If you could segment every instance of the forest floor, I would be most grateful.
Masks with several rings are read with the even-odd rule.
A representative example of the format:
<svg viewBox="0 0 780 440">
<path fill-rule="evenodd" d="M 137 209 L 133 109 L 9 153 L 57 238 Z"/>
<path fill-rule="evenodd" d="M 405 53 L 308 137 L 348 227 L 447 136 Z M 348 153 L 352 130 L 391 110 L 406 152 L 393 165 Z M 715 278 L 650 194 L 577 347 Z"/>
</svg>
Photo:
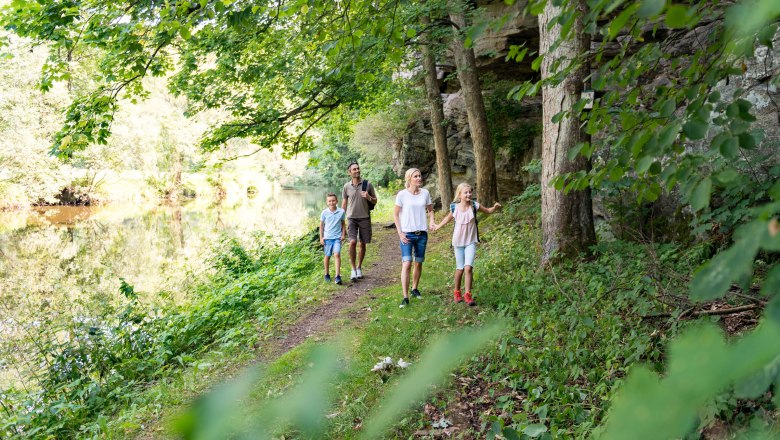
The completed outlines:
<svg viewBox="0 0 780 440">
<path fill-rule="evenodd" d="M 309 338 L 320 339 L 338 329 L 333 328 L 337 317 L 348 317 L 350 321 L 358 321 L 364 319 L 367 311 L 364 307 L 356 310 L 353 306 L 361 296 L 370 295 L 371 291 L 377 288 L 391 285 L 395 283 L 400 285 L 400 248 L 397 243 L 397 236 L 394 225 L 374 223 L 372 242 L 366 247 L 375 249 L 373 258 L 364 259 L 363 278 L 354 282 L 350 281 L 349 242 L 344 242 L 342 249 L 342 265 L 341 272 L 344 286 L 327 300 L 306 313 L 298 320 L 284 326 L 275 332 L 279 335 L 262 348 L 261 361 L 266 362 L 274 360 L 302 343 Z M 335 265 L 331 259 L 331 275 L 335 278 Z"/>
</svg>

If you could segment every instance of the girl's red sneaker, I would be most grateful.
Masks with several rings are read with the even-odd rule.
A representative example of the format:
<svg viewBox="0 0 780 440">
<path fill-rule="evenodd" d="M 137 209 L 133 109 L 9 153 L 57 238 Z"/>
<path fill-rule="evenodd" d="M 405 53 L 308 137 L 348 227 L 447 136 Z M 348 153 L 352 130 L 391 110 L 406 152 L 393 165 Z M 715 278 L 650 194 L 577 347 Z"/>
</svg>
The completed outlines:
<svg viewBox="0 0 780 440">
<path fill-rule="evenodd" d="M 466 303 L 470 306 L 475 306 L 476 304 L 477 303 L 473 300 L 471 292 L 466 292 L 464 296 L 464 299 Z"/>
<path fill-rule="evenodd" d="M 461 295 L 461 291 L 459 290 L 454 290 L 454 299 L 455 303 L 459 303 L 463 301 L 463 299 Z"/>
</svg>

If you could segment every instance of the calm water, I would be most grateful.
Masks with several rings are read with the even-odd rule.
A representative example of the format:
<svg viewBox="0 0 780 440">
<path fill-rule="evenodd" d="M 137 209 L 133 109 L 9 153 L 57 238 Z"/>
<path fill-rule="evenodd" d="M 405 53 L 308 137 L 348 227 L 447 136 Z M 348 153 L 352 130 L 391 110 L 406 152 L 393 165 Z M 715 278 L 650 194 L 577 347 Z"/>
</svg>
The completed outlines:
<svg viewBox="0 0 780 440">
<path fill-rule="evenodd" d="M 120 278 L 132 285 L 142 301 L 151 304 L 167 302 L 183 303 L 187 301 L 187 286 L 206 271 L 205 261 L 214 245 L 225 235 L 247 242 L 257 233 L 270 234 L 282 241 L 305 232 L 317 224 L 314 219 L 324 207 L 324 190 L 276 190 L 227 204 L 211 205 L 206 200 L 196 200 L 181 206 L 46 207 L 23 213 L 0 213 L 0 349 L 0 388 L 24 379 L 19 367 L 37 331 L 44 337 L 48 320 L 70 320 L 102 315 L 119 307 L 124 300 L 119 292 Z"/>
</svg>

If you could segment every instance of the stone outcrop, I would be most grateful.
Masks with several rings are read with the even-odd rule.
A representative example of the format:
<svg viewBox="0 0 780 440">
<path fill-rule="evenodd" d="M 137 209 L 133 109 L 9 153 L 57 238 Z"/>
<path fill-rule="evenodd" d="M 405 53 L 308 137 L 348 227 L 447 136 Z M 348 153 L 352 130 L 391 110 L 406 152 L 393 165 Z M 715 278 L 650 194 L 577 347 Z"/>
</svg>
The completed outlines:
<svg viewBox="0 0 780 440">
<path fill-rule="evenodd" d="M 488 29 L 474 44 L 479 69 L 484 82 L 485 94 L 505 95 L 508 88 L 500 89 L 495 85 L 517 83 L 534 78 L 539 74 L 531 69 L 530 64 L 534 57 L 529 55 L 522 63 L 505 60 L 511 46 L 524 44 L 532 52 L 538 50 L 538 30 L 536 17 L 521 14 L 526 2 L 520 1 L 509 7 L 499 1 L 479 1 L 484 17 L 506 17 L 506 23 L 499 31 Z M 510 118 L 504 117 L 501 106 L 489 116 L 492 131 L 513 137 L 495 145 L 500 199 L 504 200 L 523 191 L 528 184 L 538 182 L 538 175 L 524 172 L 522 168 L 530 161 L 540 157 L 541 138 L 534 128 L 541 124 L 541 106 L 539 96 L 517 103 Z M 775 151 L 780 143 L 780 93 L 769 80 L 780 70 L 780 32 L 774 38 L 774 49 L 760 48 L 752 59 L 743 66 L 743 74 L 734 76 L 718 85 L 723 97 L 731 97 L 738 87 L 746 91 L 744 98 L 754 104 L 751 112 L 759 119 L 753 127 L 764 131 L 761 153 Z M 454 72 L 454 61 L 449 57 L 439 63 L 439 76 L 447 124 L 447 141 L 454 185 L 464 181 L 473 183 L 475 179 L 474 158 L 464 104 Z M 392 168 L 400 175 L 409 167 L 421 168 L 428 189 L 436 198 L 436 175 L 434 150 L 429 118 L 424 117 L 410 124 L 400 148 L 395 151 Z M 674 54 L 691 53 L 704 36 L 711 32 L 720 22 L 706 22 L 675 37 L 670 51 Z M 649 80 L 648 85 L 661 85 L 667 80 L 663 74 Z M 661 28 L 655 32 L 655 38 L 665 38 L 671 32 Z M 595 206 L 598 211 L 608 215 L 603 207 Z M 679 208 L 670 205 L 669 209 Z"/>
</svg>

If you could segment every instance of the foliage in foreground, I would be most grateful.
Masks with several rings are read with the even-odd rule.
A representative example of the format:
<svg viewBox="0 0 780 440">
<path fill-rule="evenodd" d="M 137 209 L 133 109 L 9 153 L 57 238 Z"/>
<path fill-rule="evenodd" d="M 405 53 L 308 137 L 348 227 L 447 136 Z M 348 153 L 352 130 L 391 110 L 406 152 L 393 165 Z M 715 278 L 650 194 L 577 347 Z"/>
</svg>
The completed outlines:
<svg viewBox="0 0 780 440">
<path fill-rule="evenodd" d="M 151 309 L 138 302 L 131 286 L 123 282 L 122 292 L 128 300 L 125 309 L 115 316 L 82 320 L 63 330 L 70 336 L 59 342 L 48 342 L 47 356 L 39 360 L 47 366 L 32 389 L 6 390 L 0 397 L 4 411 L 0 411 L 0 432 L 6 438 L 83 438 L 97 435 L 106 430 L 106 418 L 121 408 L 131 405 L 143 387 L 177 369 L 194 364 L 198 356 L 212 348 L 226 349 L 250 345 L 257 337 L 258 327 L 271 320 L 278 305 L 278 298 L 296 294 L 296 284 L 311 273 L 317 258 L 308 238 L 304 237 L 285 246 L 278 246 L 271 240 L 259 237 L 256 251 L 248 251 L 233 239 L 225 239 L 212 258 L 214 274 L 210 281 L 200 286 L 192 294 L 196 297 L 187 308 L 166 310 Z"/>
</svg>

